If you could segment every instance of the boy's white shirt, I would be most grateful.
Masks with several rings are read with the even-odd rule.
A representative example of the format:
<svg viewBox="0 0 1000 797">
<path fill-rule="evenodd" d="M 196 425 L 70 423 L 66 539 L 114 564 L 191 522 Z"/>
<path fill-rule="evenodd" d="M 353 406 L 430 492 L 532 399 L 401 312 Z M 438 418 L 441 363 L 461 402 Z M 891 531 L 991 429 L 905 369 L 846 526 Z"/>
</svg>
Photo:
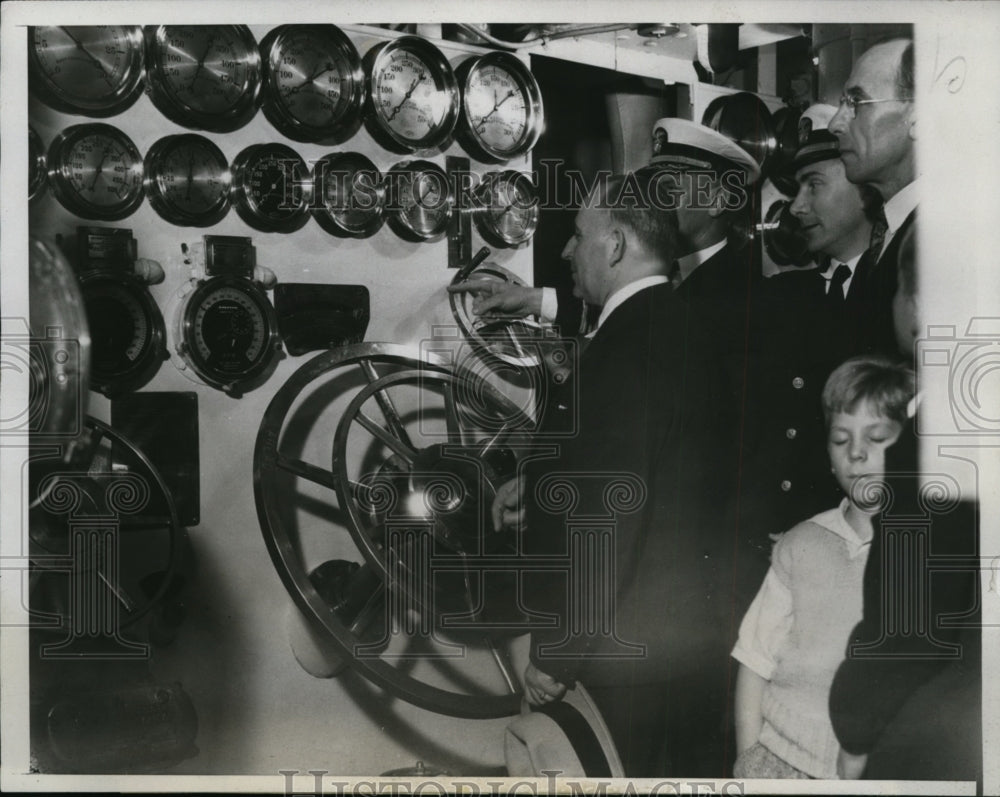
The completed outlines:
<svg viewBox="0 0 1000 797">
<path fill-rule="evenodd" d="M 775 655 L 781 641 L 790 631 L 793 614 L 791 591 L 777 576 L 772 565 L 768 570 L 761 587 L 747 611 L 741 623 L 738 639 L 731 655 L 765 680 L 770 680 L 776 667 Z M 863 540 L 847 521 L 845 514 L 850 501 L 845 497 L 838 507 L 819 513 L 805 522 L 811 522 L 840 537 L 846 546 L 849 558 L 854 559 L 863 554 L 867 554 L 871 544 L 870 540 Z"/>
</svg>

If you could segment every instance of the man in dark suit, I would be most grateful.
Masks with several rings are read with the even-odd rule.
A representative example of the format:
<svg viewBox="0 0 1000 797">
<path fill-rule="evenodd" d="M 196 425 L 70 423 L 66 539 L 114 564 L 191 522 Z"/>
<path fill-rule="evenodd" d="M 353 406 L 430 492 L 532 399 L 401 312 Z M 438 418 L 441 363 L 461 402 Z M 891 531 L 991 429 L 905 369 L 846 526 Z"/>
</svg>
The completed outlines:
<svg viewBox="0 0 1000 797">
<path fill-rule="evenodd" d="M 929 499 L 922 486 L 916 418 L 920 403 L 914 400 L 910 420 L 897 442 L 886 451 L 886 480 L 892 492 L 892 503 L 875 519 L 871 549 L 863 580 L 863 618 L 852 633 L 845 659 L 839 668 L 830 692 L 831 721 L 842 748 L 839 767 L 843 778 L 971 780 L 982 780 L 981 701 L 981 621 L 978 594 L 979 510 L 976 500 Z M 912 357 L 919 332 L 919 298 L 914 230 L 908 230 L 899 241 L 898 287 L 893 304 L 893 319 L 899 352 Z M 950 560 L 950 567 L 933 573 L 930 557 Z"/>
<path fill-rule="evenodd" d="M 835 367 L 851 356 L 869 351 L 862 334 L 866 326 L 865 277 L 873 259 L 869 251 L 871 227 L 868 214 L 871 202 L 869 189 L 848 182 L 836 138 L 826 127 L 837 108 L 815 104 L 802 113 L 800 145 L 791 165 L 798 189 L 790 209 L 798 222 L 817 267 L 786 271 L 769 278 L 753 292 L 748 329 L 739 506 L 739 565 L 735 611 L 738 619 L 756 593 L 767 569 L 772 536 L 836 503 L 840 492 L 830 473 L 821 400 L 822 387 Z"/>
<path fill-rule="evenodd" d="M 693 354 L 679 303 L 665 275 L 676 253 L 676 216 L 641 201 L 642 207 L 614 207 L 625 180 L 635 178 L 629 195 L 648 196 L 650 173 L 610 179 L 603 204 L 590 203 L 577 213 L 574 233 L 562 254 L 571 264 L 576 296 L 603 309 L 579 362 L 578 434 L 560 441 L 556 458 L 532 460 L 524 471 L 526 515 L 523 549 L 532 556 L 558 556 L 586 549 L 593 555 L 577 561 L 567 580 L 545 573 L 527 593 L 526 607 L 558 617 L 556 627 L 535 630 L 531 639 L 531 662 L 525 674 L 528 701 L 549 706 L 578 683 L 584 685 L 600 708 L 629 776 L 722 773 L 721 737 L 703 726 L 720 727 L 726 683 L 697 684 L 705 660 L 723 661 L 726 640 L 719 630 L 726 606 L 717 588 L 728 551 L 714 527 L 698 514 L 713 453 L 711 394 L 705 383 L 711 372 L 703 358 L 688 359 Z M 571 494 L 569 505 L 556 499 Z"/>
<path fill-rule="evenodd" d="M 877 259 L 866 278 L 870 306 L 866 314 L 871 326 L 866 335 L 872 340 L 874 351 L 892 355 L 897 352 L 891 317 L 891 304 L 896 291 L 896 276 L 899 247 L 906 230 L 914 224 L 919 195 L 915 154 L 916 122 L 913 43 L 908 39 L 894 39 L 871 46 L 855 63 L 845 85 L 839 108 L 828 128 L 838 139 L 848 181 L 873 187 L 884 201 L 884 218 L 876 222 L 871 240 Z"/>
</svg>

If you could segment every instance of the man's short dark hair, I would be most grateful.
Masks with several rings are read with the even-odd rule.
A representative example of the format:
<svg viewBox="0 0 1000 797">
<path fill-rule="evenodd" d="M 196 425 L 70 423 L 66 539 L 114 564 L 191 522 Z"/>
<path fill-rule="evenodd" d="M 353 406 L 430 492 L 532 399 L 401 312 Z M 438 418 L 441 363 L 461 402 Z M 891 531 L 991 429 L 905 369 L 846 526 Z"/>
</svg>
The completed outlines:
<svg viewBox="0 0 1000 797">
<path fill-rule="evenodd" d="M 679 236 L 676 212 L 662 207 L 662 203 L 651 201 L 651 192 L 656 190 L 656 182 L 652 179 L 656 172 L 652 169 L 642 169 L 634 172 L 610 175 L 603 189 L 599 186 L 598 191 L 602 196 L 595 197 L 601 206 L 609 210 L 613 223 L 631 229 L 644 249 L 668 265 L 676 258 L 678 235 Z"/>
<path fill-rule="evenodd" d="M 901 56 L 899 68 L 896 77 L 896 89 L 898 98 L 912 100 L 915 96 L 915 85 L 914 62 L 913 43 L 910 39 Z"/>
</svg>

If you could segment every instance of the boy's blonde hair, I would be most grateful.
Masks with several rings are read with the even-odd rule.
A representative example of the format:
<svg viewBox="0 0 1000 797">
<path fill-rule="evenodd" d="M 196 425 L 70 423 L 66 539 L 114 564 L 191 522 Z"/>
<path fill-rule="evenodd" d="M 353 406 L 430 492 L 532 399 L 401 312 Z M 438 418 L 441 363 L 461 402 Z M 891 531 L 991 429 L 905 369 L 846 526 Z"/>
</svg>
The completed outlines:
<svg viewBox="0 0 1000 797">
<path fill-rule="evenodd" d="M 840 412 L 854 413 L 861 404 L 869 403 L 878 414 L 892 419 L 902 424 L 907 421 L 907 406 L 915 394 L 915 376 L 913 370 L 904 363 L 880 356 L 858 356 L 847 360 L 832 372 L 823 389 L 822 400 L 825 421 L 828 428 L 833 414 Z"/>
</svg>

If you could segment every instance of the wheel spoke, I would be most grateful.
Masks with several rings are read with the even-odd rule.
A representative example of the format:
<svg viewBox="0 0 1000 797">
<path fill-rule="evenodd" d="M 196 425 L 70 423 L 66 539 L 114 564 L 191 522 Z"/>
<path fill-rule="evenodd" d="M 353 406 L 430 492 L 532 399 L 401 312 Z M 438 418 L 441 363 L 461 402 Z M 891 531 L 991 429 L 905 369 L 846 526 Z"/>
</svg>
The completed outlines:
<svg viewBox="0 0 1000 797">
<path fill-rule="evenodd" d="M 104 430 L 99 427 L 92 425 L 88 425 L 89 437 L 85 447 L 82 452 L 80 461 L 90 473 L 105 436 Z"/>
<path fill-rule="evenodd" d="M 354 419 L 371 434 L 383 443 L 412 466 L 416 453 L 414 449 L 382 427 L 367 415 L 359 410 Z"/>
<path fill-rule="evenodd" d="M 374 395 L 390 431 L 399 441 L 412 450 L 413 444 L 402 423 L 399 413 L 387 391 L 383 389 L 377 389 Z M 372 362 L 368 359 L 359 361 L 361 368 L 370 384 L 374 383 L 380 378 Z"/>
<path fill-rule="evenodd" d="M 453 388 L 445 390 L 445 415 L 448 438 L 448 442 L 460 445 L 464 445 L 464 431 L 459 417 L 458 408 L 455 400 Z"/>
<path fill-rule="evenodd" d="M 497 646 L 495 642 L 491 637 L 487 636 L 486 641 L 494 660 L 497 665 L 510 693 L 515 694 L 519 694 L 519 689 L 517 685 L 517 681 L 512 671 L 511 665 L 507 657 Z"/>
<path fill-rule="evenodd" d="M 336 490 L 336 480 L 334 474 L 328 471 L 297 458 L 289 457 L 279 453 L 277 457 L 277 465 L 282 469 L 332 490 Z"/>
</svg>

